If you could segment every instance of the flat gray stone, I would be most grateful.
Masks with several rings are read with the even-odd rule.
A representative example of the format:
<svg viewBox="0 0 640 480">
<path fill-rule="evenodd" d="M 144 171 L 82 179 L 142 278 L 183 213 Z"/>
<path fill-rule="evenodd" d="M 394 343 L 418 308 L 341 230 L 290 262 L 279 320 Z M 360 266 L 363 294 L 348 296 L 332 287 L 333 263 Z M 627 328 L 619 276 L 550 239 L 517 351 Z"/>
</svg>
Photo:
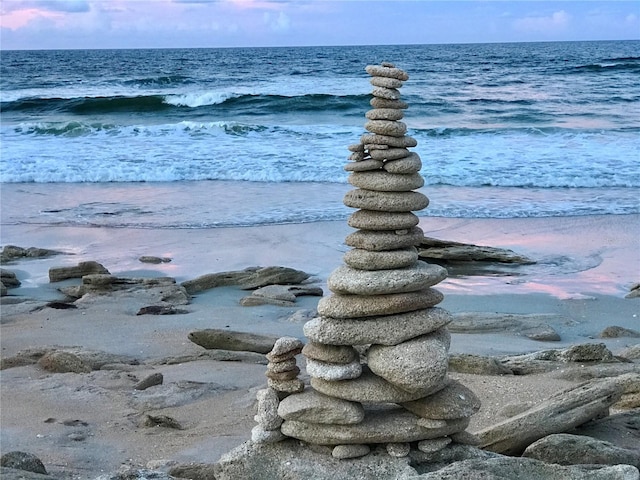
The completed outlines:
<svg viewBox="0 0 640 480">
<path fill-rule="evenodd" d="M 351 247 L 374 251 L 395 250 L 414 246 L 419 243 L 423 235 L 423 231 L 417 226 L 407 230 L 389 231 L 359 230 L 348 235 L 345 239 L 345 244 Z"/>
<path fill-rule="evenodd" d="M 375 271 L 354 269 L 348 266 L 340 266 L 330 274 L 327 281 L 328 287 L 332 292 L 340 294 L 369 295 L 376 295 L 409 292 L 417 291 L 438 284 L 447 277 L 447 269 L 438 265 L 418 262 L 412 266 L 399 269 L 381 270 Z"/>
<path fill-rule="evenodd" d="M 386 171 L 390 173 L 401 174 L 409 174 L 416 173 L 420 171 L 422 167 L 422 163 L 419 155 L 415 153 L 411 153 L 410 155 L 404 158 L 399 159 L 395 160 L 389 160 L 384 163 L 383 168 Z"/>
<path fill-rule="evenodd" d="M 312 389 L 305 389 L 303 392 L 290 395 L 281 401 L 278 410 L 278 415 L 286 420 L 297 420 L 311 423 L 343 425 L 356 424 L 361 422 L 364 418 L 365 413 L 361 404 L 357 402 L 353 402 L 325 395 Z"/>
<path fill-rule="evenodd" d="M 372 95 L 376 97 L 391 100 L 398 100 L 401 98 L 401 94 L 399 90 L 394 88 L 378 87 L 374 87 L 372 90 Z"/>
<path fill-rule="evenodd" d="M 472 416 L 480 409 L 481 403 L 477 396 L 468 388 L 456 380 L 451 380 L 443 389 L 432 395 L 412 402 L 403 403 L 402 406 L 418 416 L 423 418 L 438 419 L 443 419 L 464 418 Z"/>
<path fill-rule="evenodd" d="M 372 120 L 384 120 L 393 121 L 402 119 L 404 115 L 403 109 L 377 108 L 367 111 L 365 115 L 367 119 Z"/>
<path fill-rule="evenodd" d="M 349 363 L 360 358 L 358 352 L 353 347 L 345 345 L 343 346 L 333 345 L 315 342 L 311 341 L 305 345 L 301 353 L 307 358 L 325 362 L 342 364 Z"/>
<path fill-rule="evenodd" d="M 503 333 L 510 332 L 516 335 L 522 335 L 537 341 L 559 341 L 560 337 L 556 330 L 546 322 L 566 323 L 569 318 L 554 314 L 518 314 L 483 312 L 459 312 L 454 315 L 454 319 L 449 328 L 452 333 L 489 333 L 498 332 Z"/>
<path fill-rule="evenodd" d="M 365 133 L 360 138 L 361 143 L 365 145 L 369 144 L 386 145 L 390 147 L 405 148 L 417 146 L 417 140 L 412 137 L 406 135 L 401 137 L 377 134 Z M 374 99 L 377 100 L 382 101 L 382 99 Z"/>
<path fill-rule="evenodd" d="M 343 257 L 344 262 L 350 267 L 362 270 L 381 270 L 402 268 L 412 266 L 417 262 L 418 258 L 417 250 L 413 247 L 408 247 L 403 249 L 380 251 L 372 251 L 356 248 L 349 250 Z"/>
<path fill-rule="evenodd" d="M 354 172 L 360 172 L 380 170 L 384 165 L 382 161 L 370 159 L 366 159 L 361 161 L 353 161 L 345 165 L 344 168 L 345 171 Z"/>
<path fill-rule="evenodd" d="M 394 100 L 373 96 L 370 101 L 370 105 L 375 108 L 396 109 L 406 109 L 410 106 L 407 103 L 401 100 Z"/>
<path fill-rule="evenodd" d="M 396 79 L 401 81 L 405 81 L 409 79 L 408 73 L 398 68 L 380 65 L 369 65 L 365 67 L 365 71 L 373 77 L 384 77 Z"/>
<path fill-rule="evenodd" d="M 429 203 L 429 199 L 422 193 L 413 191 L 407 192 L 381 192 L 362 189 L 348 191 L 342 202 L 348 207 L 379 211 L 394 212 L 403 212 L 418 211 L 427 207 Z"/>
<path fill-rule="evenodd" d="M 353 228 L 368 230 L 400 230 L 409 229 L 419 224 L 419 218 L 414 214 L 410 212 L 385 212 L 370 210 L 358 210 L 350 216 L 347 223 Z"/>
<path fill-rule="evenodd" d="M 282 426 L 282 432 L 287 435 L 309 443 L 323 445 L 387 443 L 399 443 L 410 442 L 439 437 L 464 430 L 469 423 L 467 419 L 449 421 L 444 427 L 432 429 L 419 426 L 415 416 L 403 409 L 397 408 L 390 408 L 366 412 L 363 422 L 353 425 L 328 425 L 308 423 L 297 421 L 285 421 Z"/>
<path fill-rule="evenodd" d="M 407 127 L 405 123 L 400 121 L 374 120 L 369 120 L 364 125 L 365 129 L 370 132 L 375 134 L 388 136 L 403 137 L 407 131 Z"/>
<path fill-rule="evenodd" d="M 418 173 L 408 174 L 395 174 L 384 171 L 367 171 L 365 172 L 354 172 L 349 175 L 348 182 L 352 185 L 356 187 L 368 190 L 387 192 L 405 192 L 415 190 L 421 188 L 424 184 L 424 179 Z"/>
<path fill-rule="evenodd" d="M 448 311 L 437 307 L 433 307 L 400 314 L 371 317 L 364 319 L 338 319 L 326 317 L 317 317 L 306 323 L 303 328 L 305 336 L 312 341 L 334 345 L 366 345 L 371 344 L 394 345 L 415 337 L 432 332 L 448 324 L 452 318 Z"/>
<path fill-rule="evenodd" d="M 319 378 L 330 381 L 350 380 L 359 377 L 362 372 L 362 367 L 359 359 L 345 364 L 334 364 L 311 359 L 307 359 L 306 369 L 308 374 L 312 377 Z"/>
<path fill-rule="evenodd" d="M 440 330 L 430 334 L 424 335 L 393 346 L 377 345 L 372 345 L 367 352 L 368 365 L 372 372 L 406 391 L 420 393 L 423 397 L 431 394 L 441 389 L 447 373 L 448 357 L 447 345 L 441 340 Z"/>
<path fill-rule="evenodd" d="M 451 437 L 439 437 L 439 438 L 423 440 L 418 443 L 418 448 L 421 452 L 428 453 L 434 453 L 440 451 L 452 442 Z"/>
<path fill-rule="evenodd" d="M 371 85 L 379 87 L 390 88 L 395 88 L 397 89 L 402 87 L 404 82 L 401 80 L 394 78 L 377 76 L 373 76 L 370 80 Z"/>
<path fill-rule="evenodd" d="M 416 400 L 422 397 L 422 393 L 412 393 L 402 389 L 371 372 L 368 368 L 363 367 L 363 373 L 357 379 L 340 381 L 328 381 L 317 378 L 311 378 L 311 386 L 316 390 L 330 396 L 360 403 L 401 403 Z"/>
<path fill-rule="evenodd" d="M 434 306 L 441 302 L 444 298 L 442 293 L 431 288 L 427 288 L 420 291 L 379 295 L 341 295 L 335 294 L 322 298 L 318 303 L 317 310 L 320 316 L 324 316 L 336 318 L 358 318 L 401 313 L 419 310 Z"/>
<path fill-rule="evenodd" d="M 378 150 L 379 149 L 370 150 L 369 154 L 370 154 L 372 159 L 376 160 L 387 161 L 397 160 L 409 157 L 412 152 L 405 148 L 389 148 Z M 376 109 L 375 111 L 384 111 L 384 109 Z"/>
</svg>

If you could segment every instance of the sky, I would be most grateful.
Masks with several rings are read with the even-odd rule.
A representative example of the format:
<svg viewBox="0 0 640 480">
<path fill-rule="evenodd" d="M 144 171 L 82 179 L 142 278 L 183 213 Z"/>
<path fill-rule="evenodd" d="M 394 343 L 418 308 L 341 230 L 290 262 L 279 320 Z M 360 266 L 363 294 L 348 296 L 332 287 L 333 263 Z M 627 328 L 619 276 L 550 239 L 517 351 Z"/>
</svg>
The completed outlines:
<svg viewBox="0 0 640 480">
<path fill-rule="evenodd" d="M 640 0 L 596 1 L 525 1 L 339 0 L 0 0 L 0 49 L 141 48 L 284 46 L 396 44 L 421 44 L 640 39 Z"/>
</svg>

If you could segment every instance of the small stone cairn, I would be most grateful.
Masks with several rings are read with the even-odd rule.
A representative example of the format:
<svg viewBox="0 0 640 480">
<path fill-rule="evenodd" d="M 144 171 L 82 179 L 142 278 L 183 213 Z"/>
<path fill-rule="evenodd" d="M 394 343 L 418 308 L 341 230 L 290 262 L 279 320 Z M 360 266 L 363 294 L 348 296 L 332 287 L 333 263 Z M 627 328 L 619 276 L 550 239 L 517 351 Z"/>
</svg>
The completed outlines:
<svg viewBox="0 0 640 480">
<path fill-rule="evenodd" d="M 349 146 L 351 162 L 345 168 L 350 174 L 348 180 L 356 188 L 345 195 L 344 204 L 358 210 L 349 217 L 348 224 L 357 230 L 346 237 L 345 243 L 352 248 L 344 256 L 344 264 L 330 274 L 328 286 L 332 293 L 318 302 L 318 316 L 305 324 L 304 333 L 310 341 L 302 348 L 311 387 L 285 389 L 286 397 L 277 394 L 276 380 L 270 377 L 269 386 L 273 393 L 259 393 L 259 409 L 270 397 L 269 419 L 278 418 L 270 423 L 261 423 L 261 413 L 255 417 L 264 431 L 278 429 L 277 439 L 292 437 L 312 444 L 333 446 L 332 456 L 345 459 L 366 455 L 373 446 L 384 446 L 391 456 L 407 456 L 413 446 L 426 453 L 435 453 L 454 441 L 464 443 L 469 419 L 481 407 L 477 397 L 465 386 L 447 377 L 450 336 L 446 327 L 451 320 L 450 313 L 435 306 L 443 300 L 443 295 L 432 287 L 446 278 L 446 269 L 419 261 L 416 247 L 424 237 L 415 212 L 428 206 L 428 198 L 416 190 L 423 186 L 420 157 L 408 148 L 417 146 L 417 141 L 406 134 L 407 128 L 401 120 L 408 105 L 400 99 L 399 89 L 408 78 L 407 73 L 390 63 L 366 66 L 373 86 L 372 110 L 367 112 L 366 132 L 358 144 Z M 282 358 L 274 349 L 268 360 Z"/>
</svg>

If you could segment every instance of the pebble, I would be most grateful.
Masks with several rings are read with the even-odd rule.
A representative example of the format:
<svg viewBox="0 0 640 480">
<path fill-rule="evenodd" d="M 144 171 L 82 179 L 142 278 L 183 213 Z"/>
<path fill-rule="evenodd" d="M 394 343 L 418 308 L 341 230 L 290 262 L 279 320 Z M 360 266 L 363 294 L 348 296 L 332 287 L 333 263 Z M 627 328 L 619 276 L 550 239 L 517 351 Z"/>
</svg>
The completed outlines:
<svg viewBox="0 0 640 480">
<path fill-rule="evenodd" d="M 349 459 L 362 457 L 370 453 L 370 448 L 368 445 L 360 444 L 353 445 L 337 445 L 333 448 L 332 453 L 332 457 L 339 459 Z"/>
</svg>

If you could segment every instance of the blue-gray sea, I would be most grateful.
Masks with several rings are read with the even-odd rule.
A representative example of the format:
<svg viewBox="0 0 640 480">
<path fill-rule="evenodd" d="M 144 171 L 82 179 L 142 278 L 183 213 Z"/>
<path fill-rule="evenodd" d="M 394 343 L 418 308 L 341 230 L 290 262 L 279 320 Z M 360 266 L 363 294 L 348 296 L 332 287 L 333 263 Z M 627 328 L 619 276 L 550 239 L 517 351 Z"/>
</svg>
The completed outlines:
<svg viewBox="0 0 640 480">
<path fill-rule="evenodd" d="M 360 140 L 372 88 L 364 66 L 387 61 L 407 71 L 411 77 L 400 90 L 409 107 L 403 120 L 418 143 L 414 150 L 422 157 L 425 186 L 420 190 L 432 200 L 422 216 L 505 218 L 639 213 L 640 203 L 640 41 L 591 42 L 274 48 L 27 51 L 1 51 L 0 178 L 4 204 L 14 191 L 32 193 L 34 202 L 2 209 L 2 223 L 167 228 L 190 228 L 308 222 L 346 218 L 351 211 L 342 205 L 343 194 L 350 189 L 343 167 L 349 154 L 347 146 Z"/>
</svg>

